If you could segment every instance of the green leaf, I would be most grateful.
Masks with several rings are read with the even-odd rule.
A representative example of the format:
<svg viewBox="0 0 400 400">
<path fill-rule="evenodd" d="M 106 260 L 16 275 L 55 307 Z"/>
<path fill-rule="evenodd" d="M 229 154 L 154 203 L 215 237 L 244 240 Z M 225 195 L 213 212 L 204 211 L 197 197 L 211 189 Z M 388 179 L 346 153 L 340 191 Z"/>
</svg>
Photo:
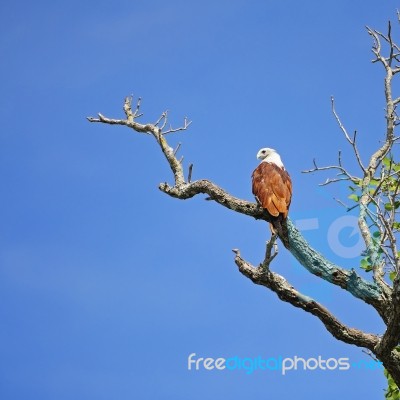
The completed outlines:
<svg viewBox="0 0 400 400">
<path fill-rule="evenodd" d="M 390 211 L 393 209 L 392 205 L 390 203 L 386 203 L 385 206 L 385 210 Z"/>
<path fill-rule="evenodd" d="M 360 263 L 361 267 L 362 268 L 366 268 L 368 265 L 368 261 L 367 263 L 366 259 L 362 259 Z"/>
<path fill-rule="evenodd" d="M 370 181 L 370 185 L 375 186 L 377 186 L 379 183 L 379 181 L 375 179 L 371 179 Z"/>
<path fill-rule="evenodd" d="M 400 393 L 399 389 L 389 374 L 388 374 L 387 378 L 388 384 L 388 386 L 385 393 L 385 398 L 391 400 L 399 400 L 400 398 Z"/>
<path fill-rule="evenodd" d="M 395 271 L 391 271 L 389 274 L 389 278 L 393 283 L 395 278 L 396 278 L 397 272 Z"/>
<path fill-rule="evenodd" d="M 372 271 L 372 267 L 368 261 L 366 260 L 368 259 L 362 259 L 360 263 L 360 267 L 366 271 L 367 272 L 368 272 Z"/>
<path fill-rule="evenodd" d="M 395 383 L 393 379 L 386 369 L 384 369 L 384 376 L 385 376 L 387 380 L 388 386 L 385 392 L 385 397 L 386 399 L 395 400 L 399 400 L 400 398 L 400 393 L 399 389 Z"/>
<path fill-rule="evenodd" d="M 357 202 L 359 201 L 359 196 L 353 193 L 354 194 L 350 194 L 348 197 L 348 198 Z"/>
<path fill-rule="evenodd" d="M 381 234 L 379 231 L 375 231 L 373 234 L 373 237 L 376 238 L 380 238 Z"/>
<path fill-rule="evenodd" d="M 391 160 L 391 158 L 387 157 L 385 157 L 382 162 L 383 162 L 383 163 L 385 167 L 390 168 Z"/>
</svg>

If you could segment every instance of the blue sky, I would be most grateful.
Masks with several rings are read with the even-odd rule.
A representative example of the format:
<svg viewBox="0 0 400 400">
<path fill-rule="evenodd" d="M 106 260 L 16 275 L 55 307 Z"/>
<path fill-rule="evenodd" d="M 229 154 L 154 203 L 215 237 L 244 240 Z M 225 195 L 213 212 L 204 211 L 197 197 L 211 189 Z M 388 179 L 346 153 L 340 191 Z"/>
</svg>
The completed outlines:
<svg viewBox="0 0 400 400">
<path fill-rule="evenodd" d="M 349 168 L 355 171 L 355 164 L 330 112 L 330 96 L 335 95 L 337 110 L 350 131 L 358 130 L 362 156 L 367 157 L 384 136 L 383 70 L 371 61 L 370 43 L 365 24 L 383 31 L 399 6 L 396 1 L 348 1 L 322 2 L 221 0 L 217 1 L 70 1 L 7 2 L 0 5 L 1 148 L 2 204 L 0 215 L 0 392 L 3 399 L 203 399 L 267 397 L 271 398 L 381 398 L 385 384 L 382 372 L 352 368 L 346 371 L 293 371 L 284 377 L 277 371 L 187 371 L 187 358 L 193 352 L 199 357 L 319 357 L 370 361 L 360 349 L 336 342 L 317 319 L 280 301 L 275 294 L 256 286 L 237 272 L 231 248 L 240 248 L 242 256 L 256 264 L 261 261 L 269 231 L 266 225 L 198 198 L 186 201 L 172 200 L 157 189 L 158 183 L 171 180 L 171 173 L 152 139 L 123 128 L 89 124 L 85 118 L 100 112 L 111 117 L 122 117 L 122 99 L 127 95 L 142 96 L 143 122 L 154 122 L 165 108 L 170 110 L 172 124 L 179 125 L 186 114 L 193 122 L 189 132 L 169 136 L 172 144 L 181 142 L 186 164 L 194 162 L 193 179 L 209 178 L 237 196 L 251 200 L 250 174 L 257 164 L 255 155 L 261 146 L 277 148 L 295 183 L 291 214 L 293 220 L 316 219 L 319 229 L 303 232 L 313 245 L 345 268 L 357 267 L 358 259 L 337 251 L 328 239 L 329 229 L 344 213 L 332 197 L 347 198 L 344 188 L 318 188 L 326 176 L 301 175 L 315 157 L 323 164 L 334 164 L 339 148 Z M 329 286 L 309 275 L 282 249 L 272 268 L 305 293 L 321 301 L 345 323 L 373 333 L 382 333 L 383 326 L 375 312 L 343 291 Z M 355 246 L 358 239 L 347 226 L 338 239 L 345 246 Z"/>
</svg>

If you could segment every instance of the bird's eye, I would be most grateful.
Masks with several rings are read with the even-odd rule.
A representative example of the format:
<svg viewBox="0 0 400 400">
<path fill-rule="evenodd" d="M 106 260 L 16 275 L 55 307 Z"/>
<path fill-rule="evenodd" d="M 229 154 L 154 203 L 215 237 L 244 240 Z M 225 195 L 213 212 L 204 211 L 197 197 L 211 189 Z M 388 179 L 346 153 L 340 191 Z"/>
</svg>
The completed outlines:
<svg viewBox="0 0 400 400">
<path fill-rule="evenodd" d="M 264 154 L 267 152 L 264 150 L 261 152 Z"/>
</svg>

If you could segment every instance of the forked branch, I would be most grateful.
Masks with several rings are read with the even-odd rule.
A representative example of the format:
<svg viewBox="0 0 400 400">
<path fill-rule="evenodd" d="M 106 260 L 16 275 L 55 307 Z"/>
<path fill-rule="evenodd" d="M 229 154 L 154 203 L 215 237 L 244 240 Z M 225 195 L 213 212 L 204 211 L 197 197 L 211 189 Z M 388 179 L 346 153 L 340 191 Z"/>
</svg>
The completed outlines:
<svg viewBox="0 0 400 400">
<path fill-rule="evenodd" d="M 302 294 L 289 284 L 285 278 L 278 274 L 273 272 L 268 268 L 264 268 L 262 264 L 257 269 L 242 258 L 240 254 L 239 250 L 234 250 L 235 256 L 235 262 L 241 273 L 253 281 L 254 283 L 268 288 L 277 294 L 280 299 L 317 317 L 324 325 L 327 330 L 337 339 L 346 343 L 373 350 L 377 344 L 379 339 L 376 335 L 365 333 L 357 329 L 348 327 L 338 320 L 329 310 L 313 299 Z"/>
</svg>

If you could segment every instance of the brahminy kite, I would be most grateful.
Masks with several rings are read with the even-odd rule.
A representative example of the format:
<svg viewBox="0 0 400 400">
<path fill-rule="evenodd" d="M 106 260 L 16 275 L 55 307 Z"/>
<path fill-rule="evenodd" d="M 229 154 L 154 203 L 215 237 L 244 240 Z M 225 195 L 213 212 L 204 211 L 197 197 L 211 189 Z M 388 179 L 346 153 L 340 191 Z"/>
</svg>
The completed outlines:
<svg viewBox="0 0 400 400">
<path fill-rule="evenodd" d="M 261 162 L 252 174 L 252 191 L 258 203 L 267 211 L 271 218 L 271 230 L 273 234 L 278 234 L 287 249 L 289 246 L 286 221 L 292 195 L 292 184 L 291 179 L 283 164 L 279 155 L 274 149 L 268 148 L 261 148 L 257 154 L 257 159 L 261 159 Z"/>
</svg>

